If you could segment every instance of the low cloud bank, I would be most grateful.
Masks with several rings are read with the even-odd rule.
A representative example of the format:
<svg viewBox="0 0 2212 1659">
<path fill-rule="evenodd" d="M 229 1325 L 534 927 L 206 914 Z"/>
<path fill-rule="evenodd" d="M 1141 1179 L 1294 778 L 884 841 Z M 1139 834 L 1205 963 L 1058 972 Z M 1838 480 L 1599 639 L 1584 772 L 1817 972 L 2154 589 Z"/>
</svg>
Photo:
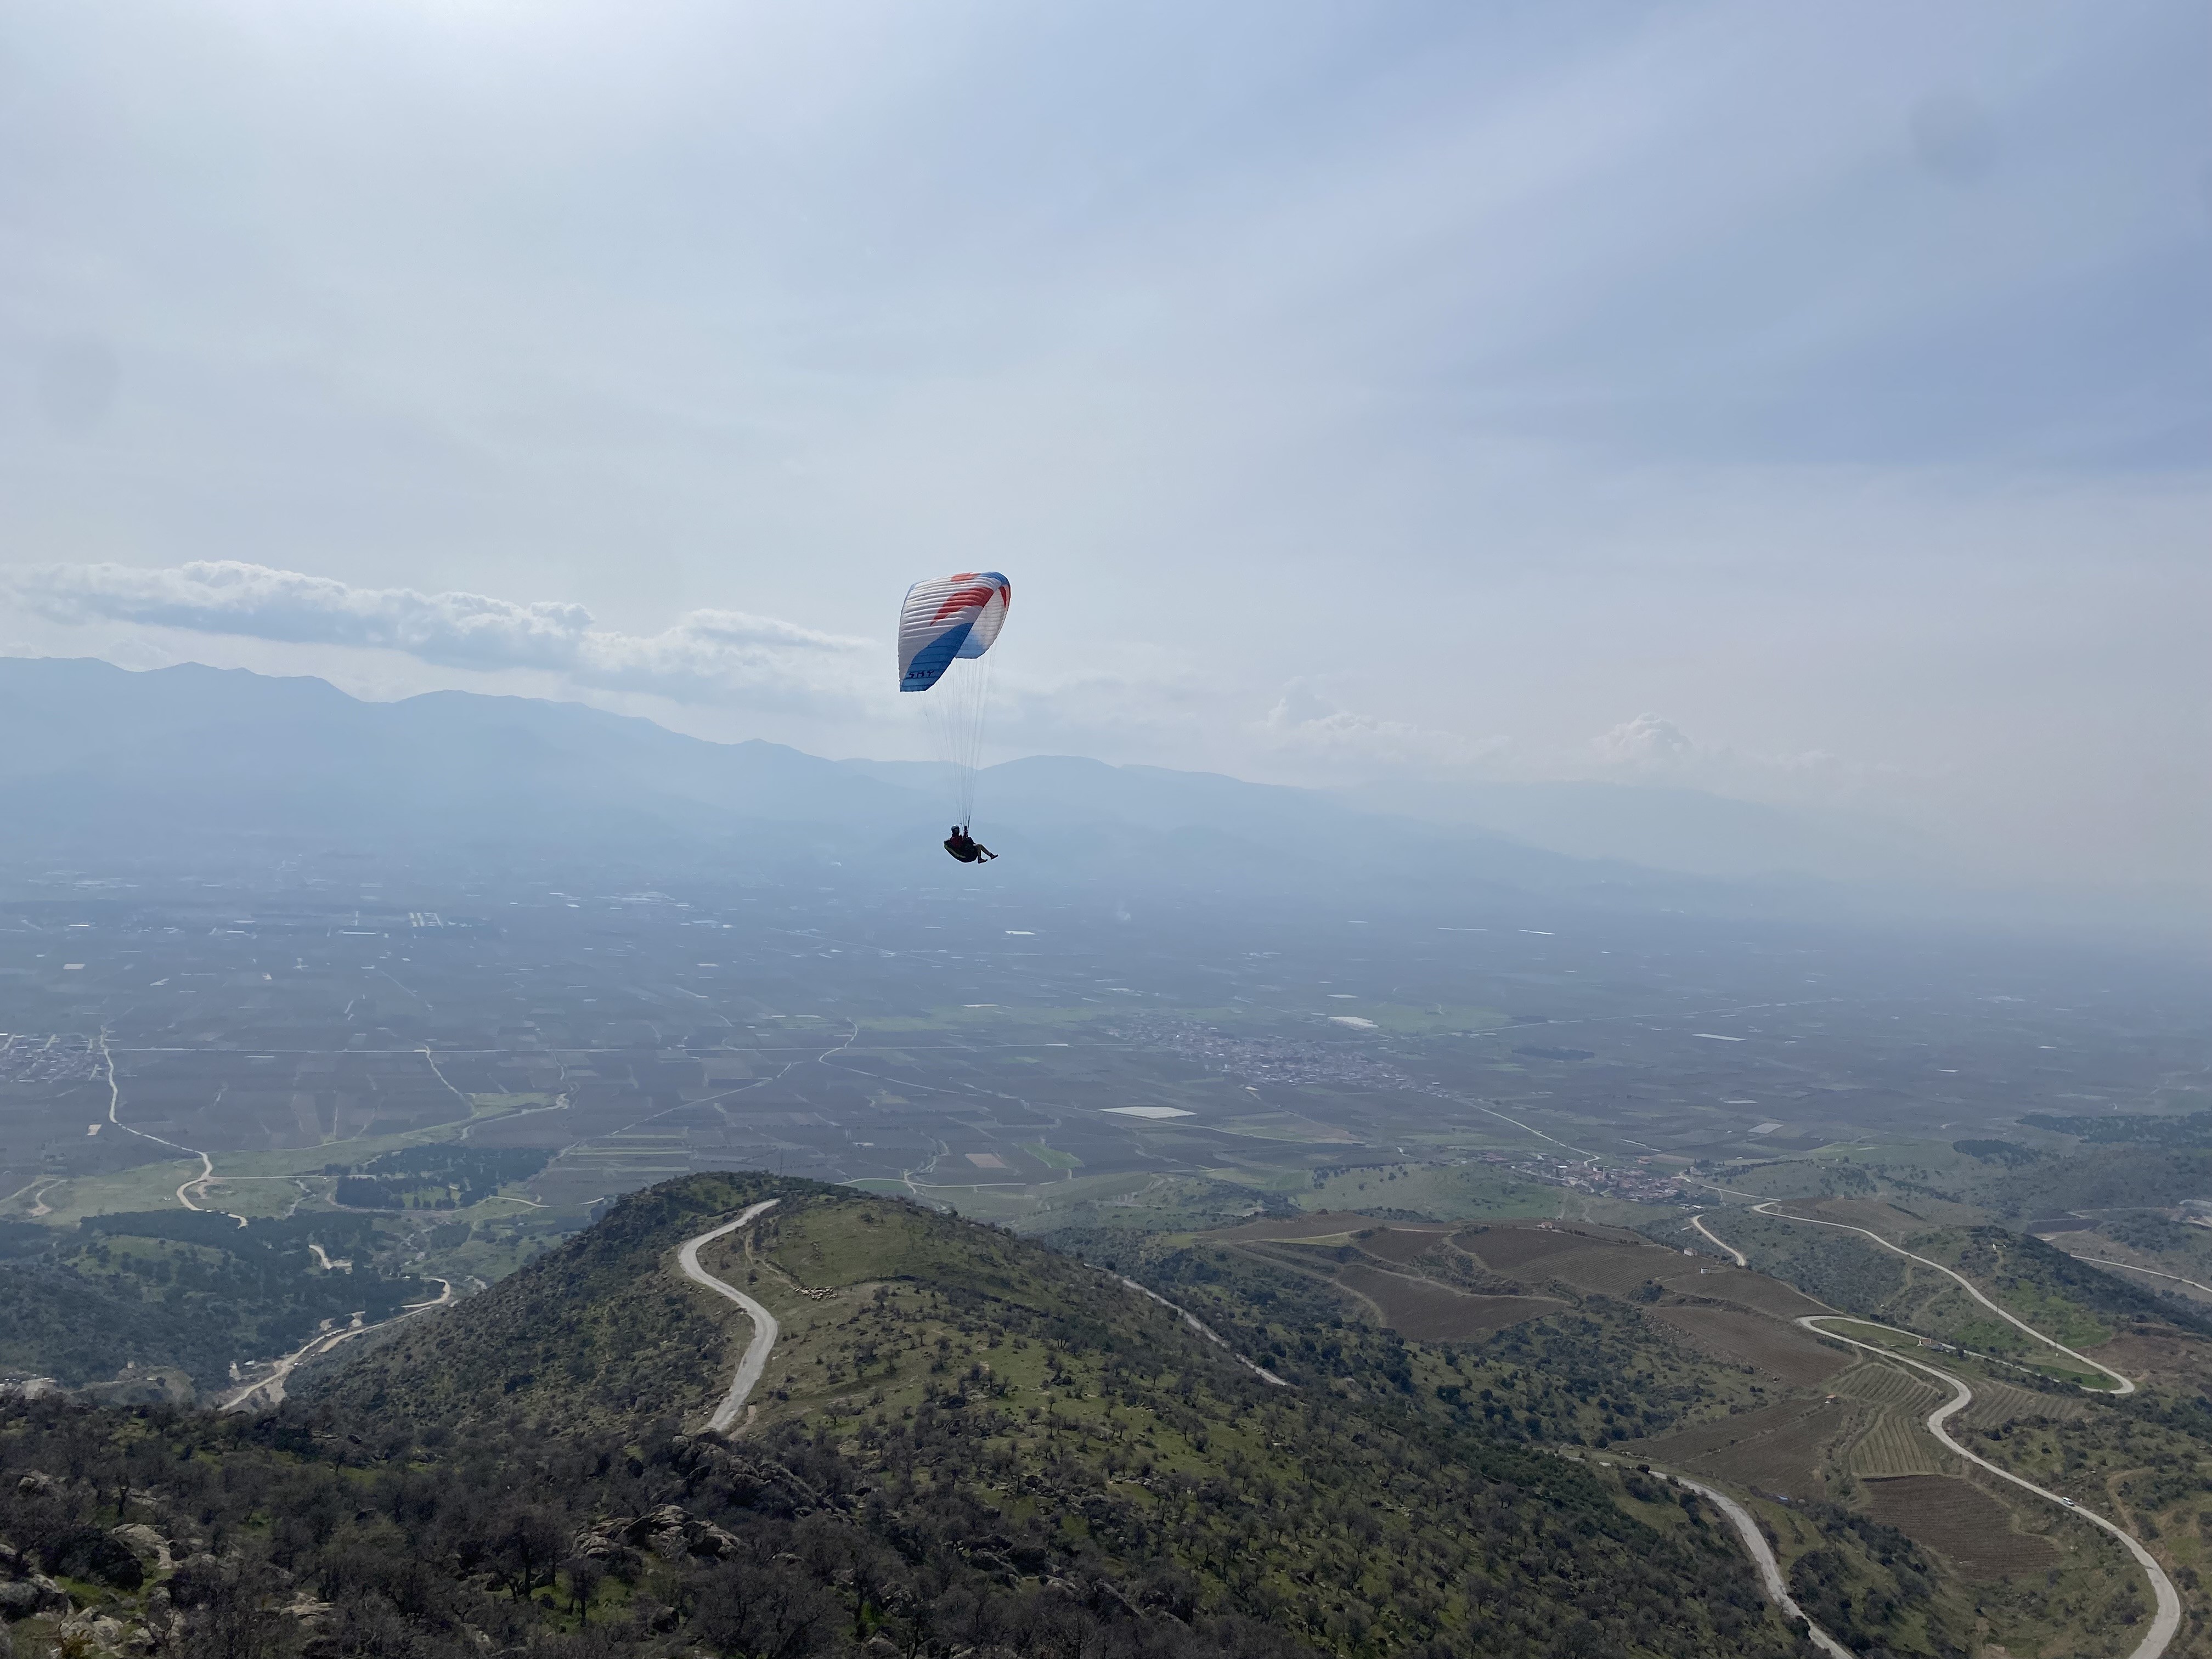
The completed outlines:
<svg viewBox="0 0 2212 1659">
<path fill-rule="evenodd" d="M 1671 719 L 1652 713 L 1637 714 L 1578 746 L 1556 747 L 1504 736 L 1475 737 L 1345 709 L 1310 681 L 1293 680 L 1256 728 L 1263 742 L 1276 753 L 1322 761 L 1368 775 L 1413 774 L 1437 780 L 1504 781 L 1592 780 L 1694 787 L 1761 798 L 1779 793 L 1837 793 L 1861 781 L 1857 772 L 1821 750 L 1770 755 L 1700 741 Z"/>
<path fill-rule="evenodd" d="M 1516 746 L 1508 738 L 1471 738 L 1457 733 L 1355 712 L 1340 707 L 1308 680 L 1291 681 L 1260 727 L 1266 742 L 1275 750 L 1357 765 L 1444 769 L 1510 763 Z"/>
<path fill-rule="evenodd" d="M 335 580 L 236 561 L 206 561 L 159 569 L 105 564 L 47 567 L 15 573 L 8 584 L 26 609 L 65 625 L 117 622 L 283 642 L 389 649 L 441 666 L 483 672 L 522 669 L 556 672 L 580 684 L 702 702 L 763 692 L 843 701 L 861 695 L 861 654 L 876 649 L 873 641 L 817 632 L 777 619 L 726 611 L 694 611 L 657 635 L 633 635 L 601 628 L 581 605 L 556 602 L 523 604 L 470 592 L 362 588 Z"/>
<path fill-rule="evenodd" d="M 1591 750 L 1607 772 L 1639 780 L 1711 781 L 1734 774 L 1769 777 L 1812 775 L 1841 778 L 1844 770 L 1835 757 L 1820 750 L 1784 754 L 1753 753 L 1723 744 L 1711 744 L 1695 739 L 1674 720 L 1646 712 L 1613 727 L 1593 740 Z"/>
</svg>

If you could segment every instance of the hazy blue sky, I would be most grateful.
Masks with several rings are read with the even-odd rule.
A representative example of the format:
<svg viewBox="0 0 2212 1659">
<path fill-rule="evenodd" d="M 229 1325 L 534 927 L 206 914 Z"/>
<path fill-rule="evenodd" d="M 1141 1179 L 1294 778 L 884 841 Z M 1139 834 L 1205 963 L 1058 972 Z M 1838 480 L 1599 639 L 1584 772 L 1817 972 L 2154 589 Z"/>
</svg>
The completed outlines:
<svg viewBox="0 0 2212 1659">
<path fill-rule="evenodd" d="M 311 671 L 375 696 L 447 684 L 580 696 L 714 736 L 769 735 L 832 754 L 912 752 L 888 659 L 892 609 L 914 576 L 996 567 L 1016 585 L 1000 667 L 1006 752 L 1048 749 L 1326 782 L 1419 775 L 1646 777 L 1886 813 L 1975 844 L 1996 870 L 2212 878 L 2212 12 L 2199 3 L 2071 4 L 1039 3 L 577 4 L 552 0 L 12 1 L 0 33 L 0 650 Z"/>
</svg>

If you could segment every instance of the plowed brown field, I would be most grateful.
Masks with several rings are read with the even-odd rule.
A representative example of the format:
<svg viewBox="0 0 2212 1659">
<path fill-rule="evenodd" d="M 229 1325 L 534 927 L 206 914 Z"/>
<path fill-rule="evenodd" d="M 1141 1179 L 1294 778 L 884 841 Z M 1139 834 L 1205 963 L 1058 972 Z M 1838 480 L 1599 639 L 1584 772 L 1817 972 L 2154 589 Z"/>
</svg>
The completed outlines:
<svg viewBox="0 0 2212 1659">
<path fill-rule="evenodd" d="M 2058 1564 L 2061 1553 L 2049 1540 L 2014 1529 L 2010 1511 L 1981 1488 L 1960 1477 L 1937 1475 L 1911 1475 L 1865 1481 L 1869 1512 L 1946 1557 L 1966 1579 L 1979 1581 L 2040 1572 Z"/>
<path fill-rule="evenodd" d="M 1851 1364 L 1850 1358 L 1825 1347 L 1796 1328 L 1761 1316 L 1720 1307 L 1676 1306 L 1650 1308 L 1649 1316 L 1676 1329 L 1699 1347 L 1726 1361 L 1750 1364 L 1779 1380 L 1801 1386 L 1820 1382 Z"/>
<path fill-rule="evenodd" d="M 1385 1323 L 1401 1335 L 1413 1340 L 1469 1340 L 1494 1331 L 1564 1309 L 1568 1304 L 1550 1297 L 1478 1295 L 1460 1291 L 1437 1283 L 1407 1277 L 1354 1262 L 1337 1269 L 1338 1282 L 1370 1300 L 1381 1311 Z"/>
<path fill-rule="evenodd" d="M 1840 1405 L 1825 1404 L 1792 1425 L 1710 1455 L 1697 1466 L 1726 1480 L 1800 1498 L 1826 1497 L 1826 1487 L 1818 1473 L 1822 1454 L 1848 1426 L 1850 1416 Z"/>
<path fill-rule="evenodd" d="M 1513 1273 L 1592 1248 L 1590 1237 L 1569 1232 L 1534 1228 L 1499 1226 L 1457 1235 L 1453 1241 L 1497 1272 Z"/>
<path fill-rule="evenodd" d="M 1445 1235 L 1442 1230 L 1420 1230 L 1393 1227 L 1379 1228 L 1365 1237 L 1355 1234 L 1353 1241 L 1360 1250 L 1387 1261 L 1404 1265 L 1439 1245 Z"/>
<path fill-rule="evenodd" d="M 1626 1455 L 1640 1451 L 1656 1462 L 1765 1490 L 1797 1497 L 1822 1497 L 1826 1492 L 1817 1474 L 1823 1450 L 1850 1425 L 1850 1413 L 1840 1404 L 1796 1401 L 1750 1411 L 1650 1441 L 1621 1446 Z"/>
<path fill-rule="evenodd" d="M 1581 1291 L 1625 1297 L 1651 1279 L 1680 1293 L 1727 1300 L 1785 1320 L 1828 1310 L 1783 1282 L 1751 1271 L 1716 1266 L 1710 1258 L 1694 1259 L 1632 1237 L 1618 1241 L 1564 1231 L 1498 1225 L 1479 1233 L 1461 1233 L 1452 1240 L 1493 1270 L 1528 1281 L 1555 1279 Z"/>
<path fill-rule="evenodd" d="M 1555 1279 L 1577 1289 L 1620 1297 L 1630 1296 L 1657 1271 L 1664 1273 L 1671 1259 L 1662 1251 L 1597 1246 L 1565 1255 L 1525 1272 L 1522 1277 Z"/>
<path fill-rule="evenodd" d="M 1641 1445 L 1656 1455 L 1676 1461 L 1705 1455 L 1774 1431 L 1800 1421 L 1814 1409 L 1811 1403 L 1801 1399 L 1751 1409 L 1632 1445 Z"/>
<path fill-rule="evenodd" d="M 1663 1275 L 1662 1281 L 1689 1293 L 1735 1302 L 1778 1319 L 1793 1320 L 1802 1316 L 1824 1314 L 1832 1310 L 1782 1281 L 1747 1270 L 1729 1268 L 1708 1273 L 1701 1278 L 1685 1273 L 1678 1282 Z"/>
</svg>

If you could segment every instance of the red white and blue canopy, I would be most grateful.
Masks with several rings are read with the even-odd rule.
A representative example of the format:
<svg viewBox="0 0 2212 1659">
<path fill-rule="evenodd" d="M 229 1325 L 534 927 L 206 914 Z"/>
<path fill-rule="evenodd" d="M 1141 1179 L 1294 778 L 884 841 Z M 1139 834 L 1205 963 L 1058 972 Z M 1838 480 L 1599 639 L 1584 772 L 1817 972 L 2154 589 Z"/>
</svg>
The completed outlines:
<svg viewBox="0 0 2212 1659">
<path fill-rule="evenodd" d="M 935 685 L 956 659 L 981 657 L 996 641 L 1010 603 L 1011 586 L 1006 577 L 996 572 L 964 573 L 913 585 L 902 606 L 898 635 L 898 660 L 901 691 L 923 691 Z"/>
</svg>

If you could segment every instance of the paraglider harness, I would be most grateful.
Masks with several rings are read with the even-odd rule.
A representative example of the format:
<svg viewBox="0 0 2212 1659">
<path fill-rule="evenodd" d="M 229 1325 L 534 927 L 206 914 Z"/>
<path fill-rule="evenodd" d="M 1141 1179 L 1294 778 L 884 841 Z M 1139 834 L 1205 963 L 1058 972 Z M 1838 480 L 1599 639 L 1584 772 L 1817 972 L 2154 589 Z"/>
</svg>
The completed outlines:
<svg viewBox="0 0 2212 1659">
<path fill-rule="evenodd" d="M 972 838 L 966 825 L 955 825 L 943 844 L 948 854 L 964 864 L 991 860 L 997 856 Z"/>
</svg>

